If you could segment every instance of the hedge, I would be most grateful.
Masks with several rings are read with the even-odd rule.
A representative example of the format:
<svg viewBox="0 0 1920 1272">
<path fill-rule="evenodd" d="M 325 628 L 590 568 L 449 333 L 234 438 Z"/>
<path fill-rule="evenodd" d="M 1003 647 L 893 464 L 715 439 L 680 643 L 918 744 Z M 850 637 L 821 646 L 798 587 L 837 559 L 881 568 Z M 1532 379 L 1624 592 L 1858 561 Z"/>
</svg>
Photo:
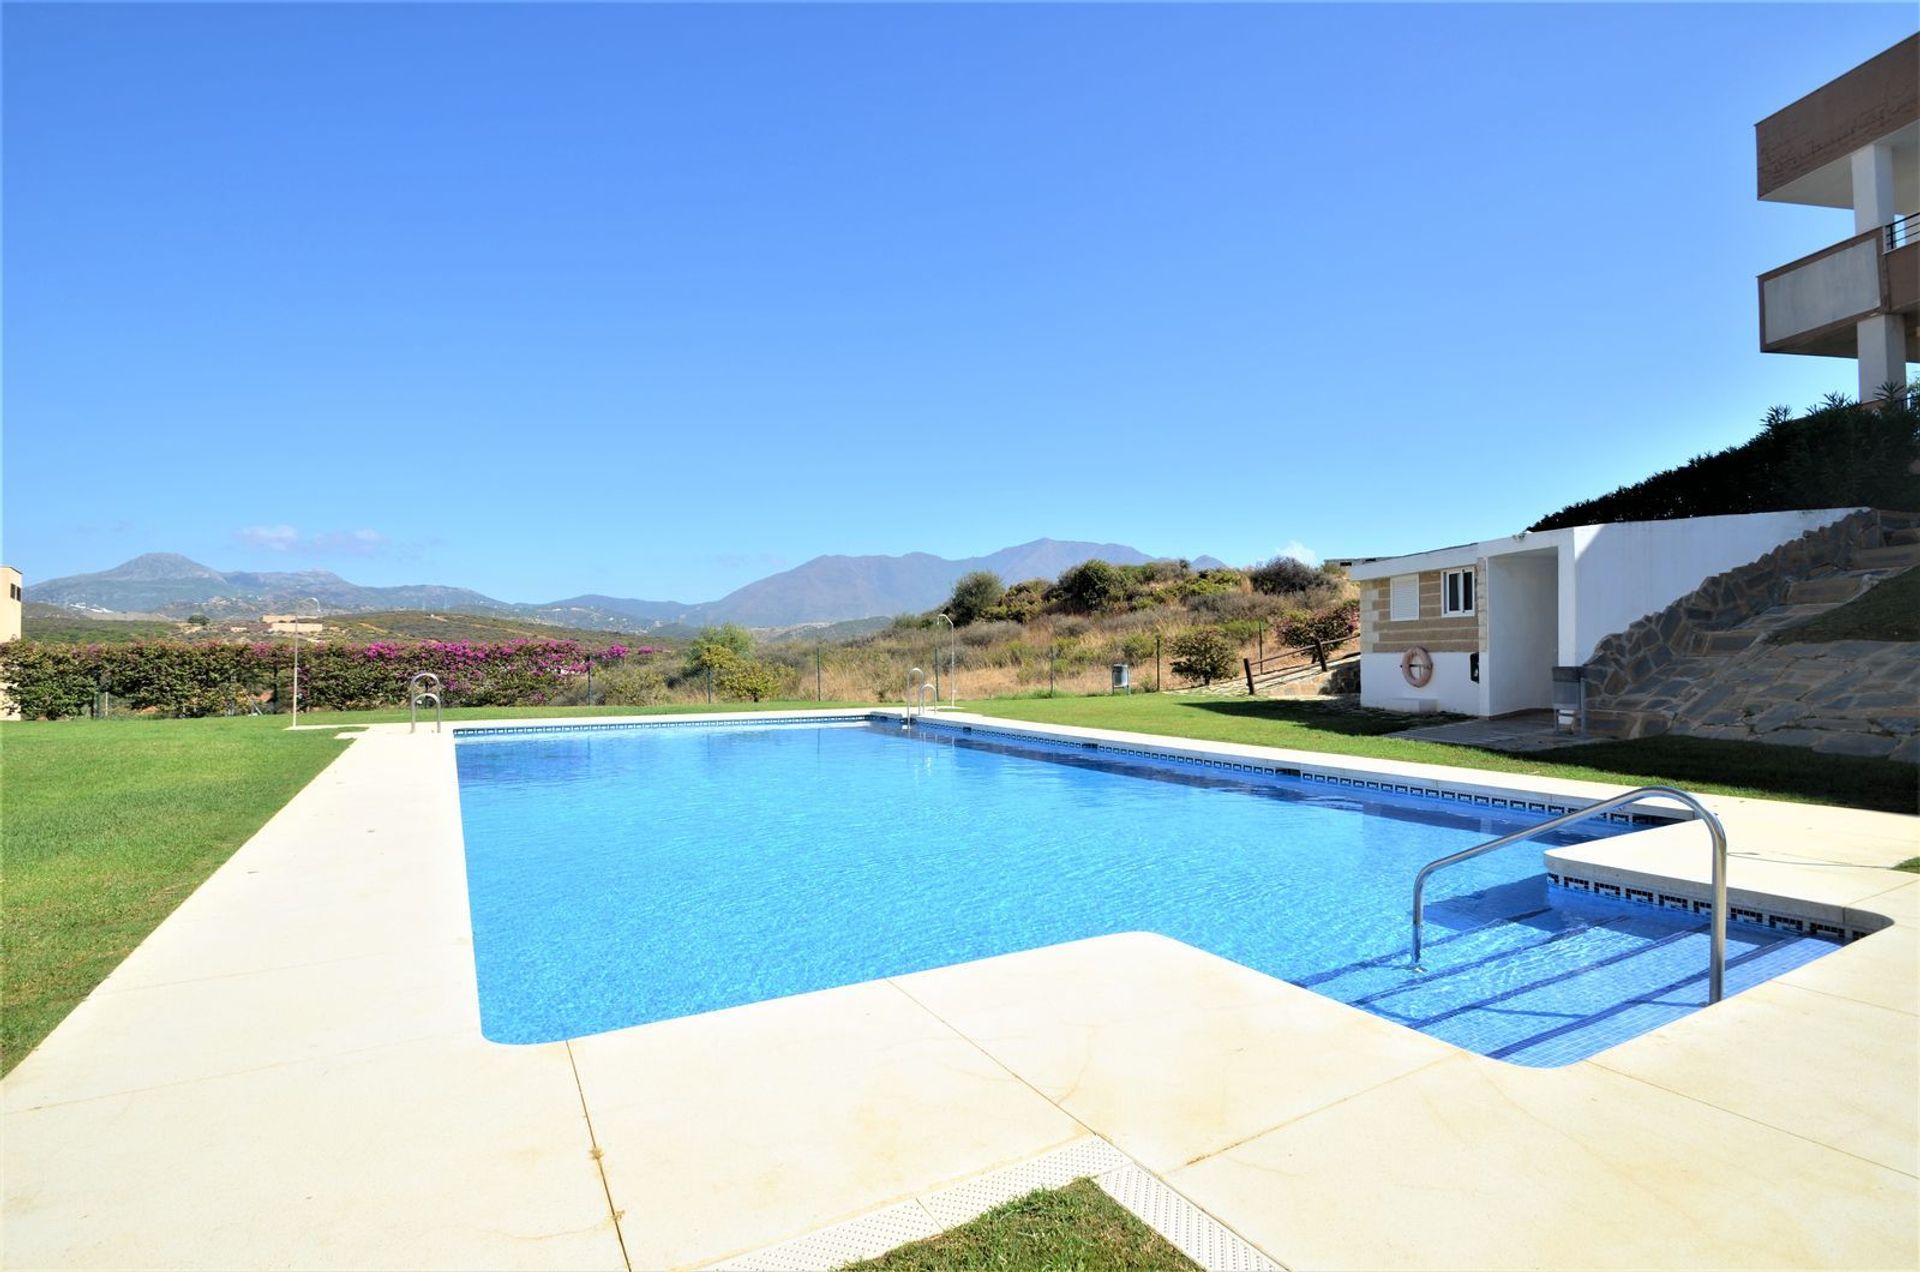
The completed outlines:
<svg viewBox="0 0 1920 1272">
<path fill-rule="evenodd" d="M 1920 511 L 1920 389 L 1864 406 L 1836 397 L 1798 418 L 1782 406 L 1768 413 L 1761 433 L 1742 445 L 1704 456 L 1599 497 L 1575 503 L 1534 523 L 1529 530 L 1538 531 L 1581 525 L 1807 509 L 1863 506 L 1885 510 Z"/>
<path fill-rule="evenodd" d="M 54 719 L 88 713 L 101 692 L 131 709 L 177 716 L 224 714 L 290 706 L 293 664 L 291 646 L 271 643 L 154 641 L 112 645 L 56 645 L 17 640 L 0 645 L 0 681 L 25 718 Z M 409 678 L 428 670 L 440 676 L 442 698 L 449 706 L 545 705 L 589 665 L 615 664 L 658 651 L 614 645 L 596 653 L 574 640 L 517 640 L 504 642 L 377 642 L 369 644 L 323 643 L 302 646 L 299 660 L 300 706 L 319 709 L 352 709 L 405 704 Z"/>
</svg>

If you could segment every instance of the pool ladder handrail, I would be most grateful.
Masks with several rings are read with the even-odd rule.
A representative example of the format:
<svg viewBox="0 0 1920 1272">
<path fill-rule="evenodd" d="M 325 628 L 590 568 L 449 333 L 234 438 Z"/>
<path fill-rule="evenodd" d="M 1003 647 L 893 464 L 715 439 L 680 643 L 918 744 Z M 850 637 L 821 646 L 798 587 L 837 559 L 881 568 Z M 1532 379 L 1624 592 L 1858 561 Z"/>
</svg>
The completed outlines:
<svg viewBox="0 0 1920 1272">
<path fill-rule="evenodd" d="M 434 732 L 442 732 L 442 701 L 440 692 L 441 682 L 437 674 L 430 672 L 420 672 L 411 677 L 408 683 L 410 733 L 417 731 L 418 709 L 423 703 L 431 703 L 434 709 Z M 430 681 L 431 689 L 423 688 Z"/>
<path fill-rule="evenodd" d="M 1712 906 L 1709 975 L 1709 1003 L 1718 1003 L 1723 997 L 1726 950 L 1727 894 L 1727 838 L 1720 820 L 1693 796 L 1668 786 L 1646 786 L 1615 796 L 1554 818 L 1540 824 L 1431 861 L 1416 874 L 1412 906 L 1412 960 L 1414 971 L 1425 971 L 1421 966 L 1424 913 L 1424 889 L 1429 876 L 1441 869 L 1515 843 L 1521 842 L 1644 800 L 1659 798 L 1673 800 L 1687 807 L 1708 829 L 1712 843 Z"/>
</svg>

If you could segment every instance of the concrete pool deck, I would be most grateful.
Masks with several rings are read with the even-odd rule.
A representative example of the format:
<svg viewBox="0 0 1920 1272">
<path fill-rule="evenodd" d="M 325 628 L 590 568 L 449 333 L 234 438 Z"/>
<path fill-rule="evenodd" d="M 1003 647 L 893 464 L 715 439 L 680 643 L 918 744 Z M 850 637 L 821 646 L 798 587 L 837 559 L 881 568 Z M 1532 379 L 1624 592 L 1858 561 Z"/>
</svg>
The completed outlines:
<svg viewBox="0 0 1920 1272">
<path fill-rule="evenodd" d="M 1530 1070 L 1483 1058 L 1158 935 L 1121 934 L 551 1044 L 503 1047 L 480 1038 L 451 737 L 379 725 L 364 734 L 187 900 L 0 1085 L 6 1267 L 670 1268 L 727 1261 L 1100 1136 L 1284 1267 L 1912 1267 L 1920 1263 L 1920 878 L 1882 868 L 1920 850 L 1913 817 L 1708 797 L 1729 828 L 1735 894 L 1779 898 L 1882 930 L 1724 1003 L 1562 1069 Z M 983 727 L 1579 801 L 1618 787 L 942 714 Z M 1589 870 L 1687 884 L 1705 872 L 1700 829 L 1676 825 L 1575 854 Z"/>
</svg>

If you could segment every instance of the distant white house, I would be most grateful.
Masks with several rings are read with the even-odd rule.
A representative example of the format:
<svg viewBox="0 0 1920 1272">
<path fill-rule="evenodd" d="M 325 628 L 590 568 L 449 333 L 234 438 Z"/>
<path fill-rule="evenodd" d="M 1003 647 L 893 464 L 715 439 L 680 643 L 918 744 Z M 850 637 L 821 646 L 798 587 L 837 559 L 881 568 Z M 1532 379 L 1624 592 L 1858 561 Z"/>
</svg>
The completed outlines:
<svg viewBox="0 0 1920 1272">
<path fill-rule="evenodd" d="M 1402 556 L 1353 561 L 1348 573 L 1361 588 L 1361 691 L 1364 705 L 1411 711 L 1441 710 L 1487 717 L 1552 706 L 1553 667 L 1585 664 L 1600 640 L 1665 607 L 1716 575 L 1755 560 L 1781 545 L 1859 510 L 1845 508 L 1581 526 L 1512 536 Z"/>
</svg>

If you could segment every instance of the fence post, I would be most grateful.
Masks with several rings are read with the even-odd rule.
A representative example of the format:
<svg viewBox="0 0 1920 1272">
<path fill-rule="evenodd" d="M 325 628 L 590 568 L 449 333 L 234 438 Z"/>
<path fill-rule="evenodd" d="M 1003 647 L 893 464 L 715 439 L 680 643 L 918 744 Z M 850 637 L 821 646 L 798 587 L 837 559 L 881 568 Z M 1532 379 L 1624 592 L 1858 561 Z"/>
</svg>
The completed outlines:
<svg viewBox="0 0 1920 1272">
<path fill-rule="evenodd" d="M 817 641 L 816 648 L 816 701 L 823 701 L 822 684 L 822 650 L 821 643 Z"/>
<path fill-rule="evenodd" d="M 1161 662 L 1162 634 L 1156 631 L 1155 638 L 1155 671 L 1154 692 L 1158 693 L 1162 691 Z"/>
<path fill-rule="evenodd" d="M 1057 656 L 1057 647 L 1049 647 L 1049 698 L 1055 696 L 1055 668 Z"/>
<path fill-rule="evenodd" d="M 1253 671 L 1251 662 L 1243 657 L 1243 664 L 1249 695 L 1256 696 L 1256 691 Z"/>
<path fill-rule="evenodd" d="M 1313 637 L 1312 641 L 1317 662 L 1322 672 L 1326 671 L 1328 662 L 1323 644 L 1319 637 Z"/>
<path fill-rule="evenodd" d="M 706 668 L 706 701 L 710 706 L 713 701 L 713 670 L 710 664 Z"/>
</svg>

